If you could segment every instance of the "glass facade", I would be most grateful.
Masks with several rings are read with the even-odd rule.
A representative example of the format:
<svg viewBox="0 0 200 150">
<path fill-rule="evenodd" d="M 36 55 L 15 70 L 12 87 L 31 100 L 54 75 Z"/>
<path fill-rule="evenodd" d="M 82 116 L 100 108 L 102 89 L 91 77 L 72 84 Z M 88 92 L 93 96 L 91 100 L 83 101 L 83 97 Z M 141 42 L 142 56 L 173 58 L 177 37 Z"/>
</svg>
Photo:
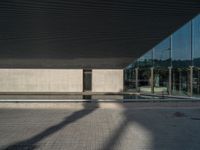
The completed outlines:
<svg viewBox="0 0 200 150">
<path fill-rule="evenodd" d="M 199 15 L 168 37 L 135 61 L 135 62 L 129 65 L 125 70 L 125 81 L 127 89 L 131 89 L 129 87 L 139 92 L 160 94 L 164 94 L 184 96 L 200 96 L 200 15 Z"/>
<path fill-rule="evenodd" d="M 124 79 L 125 82 L 124 83 L 125 90 L 128 90 L 126 91 L 131 90 L 137 89 L 136 88 L 136 81 L 135 76 L 136 78 L 134 67 L 131 67 L 131 68 L 124 70 L 124 76 L 125 74 Z"/>
</svg>

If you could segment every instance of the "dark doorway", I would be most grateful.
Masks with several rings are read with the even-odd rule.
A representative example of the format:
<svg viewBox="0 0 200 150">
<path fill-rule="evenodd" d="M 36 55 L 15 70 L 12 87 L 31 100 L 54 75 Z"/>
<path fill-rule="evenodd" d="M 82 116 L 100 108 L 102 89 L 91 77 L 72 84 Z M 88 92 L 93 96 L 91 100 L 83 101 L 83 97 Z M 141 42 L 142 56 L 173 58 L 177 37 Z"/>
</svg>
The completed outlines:
<svg viewBox="0 0 200 150">
<path fill-rule="evenodd" d="M 92 87 L 92 70 L 83 70 L 83 91 L 91 91 Z"/>
</svg>

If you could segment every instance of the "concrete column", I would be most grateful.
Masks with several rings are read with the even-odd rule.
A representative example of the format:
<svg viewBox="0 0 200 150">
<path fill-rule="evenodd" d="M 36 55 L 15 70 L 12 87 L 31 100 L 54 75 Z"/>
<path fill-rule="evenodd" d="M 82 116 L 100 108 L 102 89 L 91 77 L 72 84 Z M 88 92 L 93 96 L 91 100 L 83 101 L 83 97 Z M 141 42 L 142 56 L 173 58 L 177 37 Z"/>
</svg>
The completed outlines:
<svg viewBox="0 0 200 150">
<path fill-rule="evenodd" d="M 138 68 L 135 68 L 135 83 L 136 91 L 138 92 L 139 91 L 138 84 Z"/>
<path fill-rule="evenodd" d="M 151 93 L 154 93 L 154 69 L 155 68 L 151 67 L 151 75 L 150 82 L 151 80 L 150 85 L 151 83 L 150 87 L 151 85 Z"/>
<path fill-rule="evenodd" d="M 172 67 L 168 67 L 169 71 L 169 75 L 168 84 L 168 89 L 169 95 L 172 95 Z"/>
<path fill-rule="evenodd" d="M 190 81 L 189 79 L 190 84 L 189 82 L 190 87 L 188 88 L 190 89 L 189 93 L 190 91 L 189 95 L 192 96 L 193 96 L 193 66 L 188 67 L 190 68 Z"/>
</svg>

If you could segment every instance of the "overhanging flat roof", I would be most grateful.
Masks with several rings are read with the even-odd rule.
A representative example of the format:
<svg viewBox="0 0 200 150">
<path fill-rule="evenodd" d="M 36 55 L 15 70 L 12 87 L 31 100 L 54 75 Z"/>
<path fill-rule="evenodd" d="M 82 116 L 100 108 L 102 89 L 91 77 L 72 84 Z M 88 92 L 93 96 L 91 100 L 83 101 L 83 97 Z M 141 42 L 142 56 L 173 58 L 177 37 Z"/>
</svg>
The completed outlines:
<svg viewBox="0 0 200 150">
<path fill-rule="evenodd" d="M 0 68 L 106 68 L 123 68 L 150 49 L 200 12 L 200 1 L 194 0 L 115 0 L 117 1 L 103 0 L 100 1 L 92 0 L 16 0 L 1 0 L 0 5 Z"/>
</svg>

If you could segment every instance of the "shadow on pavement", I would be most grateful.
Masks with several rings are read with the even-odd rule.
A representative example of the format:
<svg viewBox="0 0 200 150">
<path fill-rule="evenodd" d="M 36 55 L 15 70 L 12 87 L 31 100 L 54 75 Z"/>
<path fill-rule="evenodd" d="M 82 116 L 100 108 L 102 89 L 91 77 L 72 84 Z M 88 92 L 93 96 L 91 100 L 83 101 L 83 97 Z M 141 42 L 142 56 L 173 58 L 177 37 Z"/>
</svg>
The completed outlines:
<svg viewBox="0 0 200 150">
<path fill-rule="evenodd" d="M 136 137 L 134 142 L 131 137 L 132 142 L 126 149 L 135 149 L 130 145 L 138 145 L 141 149 L 156 150 L 162 150 L 160 149 L 169 150 L 178 150 L 199 149 L 200 147 L 199 139 L 200 132 L 199 128 L 200 122 L 198 122 L 194 119 L 196 122 L 191 122 L 191 118 L 187 116 L 188 111 L 184 109 L 179 108 L 175 109 L 162 109 L 158 110 L 152 109 L 143 109 L 137 110 L 124 108 L 123 113 L 122 111 L 123 120 L 112 133 L 105 141 L 104 145 L 102 146 L 102 150 L 107 150 L 124 149 L 124 145 L 121 140 L 125 136 L 125 140 L 129 140 L 127 135 L 127 129 L 134 124 L 139 127 L 139 130 L 143 130 L 144 135 L 138 134 L 138 128 L 133 127 L 132 130 L 128 129 L 130 135 Z M 136 143 L 140 140 L 141 143 L 139 144 Z"/>
<path fill-rule="evenodd" d="M 48 128 L 42 132 L 37 134 L 34 136 L 26 140 L 15 143 L 5 148 L 4 150 L 32 150 L 39 147 L 39 145 L 37 145 L 37 143 L 46 138 L 50 136 L 56 132 L 57 132 L 68 125 L 88 115 L 94 111 L 99 107 L 98 104 L 99 103 L 92 103 L 92 106 L 91 103 L 83 103 L 84 108 L 82 110 L 75 112 L 69 116 L 67 117 L 61 122 Z"/>
</svg>

